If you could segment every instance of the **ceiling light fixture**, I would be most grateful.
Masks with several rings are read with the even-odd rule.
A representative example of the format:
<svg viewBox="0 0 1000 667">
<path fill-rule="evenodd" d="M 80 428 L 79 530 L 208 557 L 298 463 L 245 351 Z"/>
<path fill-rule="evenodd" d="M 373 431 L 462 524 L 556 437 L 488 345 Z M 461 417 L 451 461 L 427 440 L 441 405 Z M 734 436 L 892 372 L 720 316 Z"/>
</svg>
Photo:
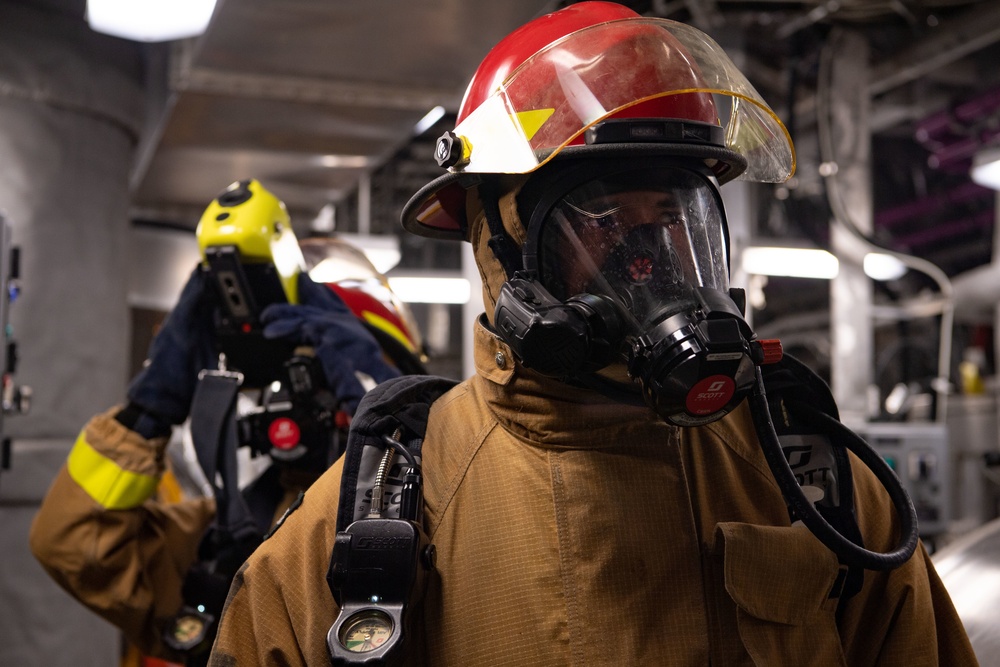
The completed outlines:
<svg viewBox="0 0 1000 667">
<path fill-rule="evenodd" d="M 217 0 L 87 0 L 87 21 L 94 31 L 135 41 L 158 42 L 192 37 L 203 33 L 208 26 Z"/>
<path fill-rule="evenodd" d="M 836 257 L 825 250 L 805 248 L 773 247 L 746 247 L 742 254 L 742 269 L 749 274 L 822 279 L 831 279 L 837 276 L 839 271 L 839 263 Z"/>
<path fill-rule="evenodd" d="M 1000 147 L 994 147 L 978 151 L 973 158 L 973 162 L 970 174 L 973 181 L 978 184 L 996 190 L 1000 190 Z"/>
<path fill-rule="evenodd" d="M 444 116 L 446 111 L 443 106 L 436 106 L 427 113 L 416 125 L 413 132 L 415 136 L 419 136 L 429 129 L 439 120 Z"/>
<path fill-rule="evenodd" d="M 899 279 L 908 271 L 908 267 L 896 257 L 890 254 L 878 253 L 869 253 L 865 255 L 863 262 L 863 269 L 866 275 L 874 280 L 883 281 L 890 281 Z"/>
<path fill-rule="evenodd" d="M 825 250 L 809 248 L 769 247 L 752 246 L 745 249 L 742 254 L 742 268 L 747 274 L 820 279 L 834 279 L 839 273 L 839 261 L 834 255 Z M 884 281 L 896 280 L 907 272 L 908 267 L 896 257 L 885 253 L 866 253 L 863 262 L 863 268 L 866 275 L 873 280 Z"/>
<path fill-rule="evenodd" d="M 469 280 L 460 276 L 458 272 L 449 273 L 445 272 L 434 272 L 406 275 L 396 275 L 387 277 L 393 291 L 400 300 L 409 303 L 430 303 L 463 304 L 468 303 L 471 298 L 471 284 Z"/>
</svg>

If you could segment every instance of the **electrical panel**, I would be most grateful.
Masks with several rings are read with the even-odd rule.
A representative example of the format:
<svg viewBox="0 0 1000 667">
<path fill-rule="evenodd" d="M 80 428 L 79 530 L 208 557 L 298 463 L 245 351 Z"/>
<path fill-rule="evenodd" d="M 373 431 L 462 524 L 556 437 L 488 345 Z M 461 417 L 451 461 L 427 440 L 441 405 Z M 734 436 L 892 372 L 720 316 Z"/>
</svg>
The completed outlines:
<svg viewBox="0 0 1000 667">
<path fill-rule="evenodd" d="M 856 430 L 895 472 L 911 499 L 916 510 L 919 532 L 922 538 L 934 537 L 947 531 L 951 517 L 951 476 L 947 429 L 944 424 L 929 422 L 867 423 Z"/>
</svg>

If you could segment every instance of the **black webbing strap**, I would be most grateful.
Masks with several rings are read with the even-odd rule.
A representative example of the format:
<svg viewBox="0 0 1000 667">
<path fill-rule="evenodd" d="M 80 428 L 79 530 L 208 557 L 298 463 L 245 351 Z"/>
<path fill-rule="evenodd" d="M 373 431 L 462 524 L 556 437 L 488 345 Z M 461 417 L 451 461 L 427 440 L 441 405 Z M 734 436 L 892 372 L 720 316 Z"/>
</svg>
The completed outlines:
<svg viewBox="0 0 1000 667">
<path fill-rule="evenodd" d="M 520 249 L 505 229 L 499 206 L 499 185 L 495 178 L 484 178 L 479 187 L 479 193 L 487 223 L 491 235 L 488 245 L 504 269 L 508 279 L 513 278 L 516 271 L 523 269 Z"/>
<path fill-rule="evenodd" d="M 384 381 L 366 393 L 353 416 L 345 453 L 337 519 L 337 531 L 345 530 L 351 523 L 367 513 L 365 494 L 373 489 L 366 472 L 374 470 L 386 446 L 382 436 L 392 435 L 399 427 L 402 431 L 400 441 L 419 459 L 430 407 L 434 401 L 458 383 L 452 379 L 429 375 L 406 375 Z M 387 485 L 394 493 L 397 489 L 391 485 L 400 480 L 390 480 Z"/>
<path fill-rule="evenodd" d="M 193 397 L 190 416 L 192 438 L 198 461 L 213 491 L 217 504 L 216 530 L 238 542 L 250 536 L 260 534 L 249 508 L 238 487 L 237 450 L 239 444 L 235 416 L 236 398 L 242 379 L 239 374 L 222 371 L 209 371 L 201 375 Z"/>
</svg>

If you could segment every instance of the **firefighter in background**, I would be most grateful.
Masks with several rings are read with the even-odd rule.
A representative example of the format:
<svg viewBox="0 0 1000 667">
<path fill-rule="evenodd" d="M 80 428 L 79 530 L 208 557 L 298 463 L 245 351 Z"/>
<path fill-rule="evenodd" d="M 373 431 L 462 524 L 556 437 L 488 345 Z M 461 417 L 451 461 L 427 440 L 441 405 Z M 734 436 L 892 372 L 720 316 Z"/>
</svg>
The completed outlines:
<svg viewBox="0 0 1000 667">
<path fill-rule="evenodd" d="M 641 16 L 618 3 L 582 1 L 536 19 L 507 36 L 485 57 L 467 90 L 454 131 L 439 139 L 435 158 L 451 171 L 421 189 L 403 210 L 403 227 L 424 236 L 470 241 L 482 276 L 487 313 L 476 323 L 475 375 L 432 401 L 423 432 L 386 436 L 385 458 L 420 445 L 420 459 L 405 457 L 415 483 L 422 474 L 422 516 L 409 510 L 402 524 L 417 524 L 435 548 L 412 550 L 412 570 L 392 571 L 393 595 L 428 571 L 423 599 L 389 599 L 405 605 L 403 612 L 363 595 L 376 585 L 365 564 L 405 538 L 355 537 L 366 524 L 397 530 L 392 516 L 356 517 L 347 530 L 333 528 L 338 499 L 364 498 L 341 468 L 354 459 L 352 447 L 322 478 L 234 579 L 210 665 L 350 665 L 392 656 L 391 664 L 447 666 L 596 665 L 975 665 L 971 646 L 929 559 L 872 470 L 842 449 L 808 497 L 850 523 L 879 562 L 901 535 L 912 534 L 911 546 L 855 579 L 836 553 L 798 521 L 761 443 L 773 441 L 757 424 L 771 413 L 755 386 L 765 363 L 785 364 L 754 337 L 728 284 L 728 240 L 719 186 L 737 177 L 774 182 L 791 177 L 795 162 L 790 140 L 779 120 L 714 41 L 689 25 Z M 800 395 L 822 397 L 822 387 L 804 384 L 784 393 L 792 410 L 780 427 L 805 445 L 818 433 L 797 420 Z M 364 399 L 352 427 L 351 442 L 382 414 L 368 399 L 404 382 L 390 380 Z"/>
<path fill-rule="evenodd" d="M 312 239 L 301 242 L 313 265 L 325 260 L 325 284 L 315 282 L 302 270 L 286 276 L 294 289 L 288 302 L 271 305 L 260 314 L 260 342 L 271 355 L 245 356 L 241 370 L 259 381 L 240 389 L 241 409 L 233 418 L 238 444 L 270 459 L 270 465 L 234 498 L 220 495 L 179 499 L 179 489 L 166 465 L 165 451 L 174 426 L 183 424 L 197 407 L 205 372 L 217 372 L 221 326 L 216 276 L 203 265 L 196 268 L 151 345 L 146 365 L 128 386 L 127 402 L 94 417 L 84 428 L 34 520 L 30 538 L 31 549 L 50 575 L 74 597 L 120 629 L 129 643 L 145 655 L 195 665 L 205 663 L 229 580 L 239 562 L 222 565 L 223 555 L 240 562 L 246 554 L 219 540 L 218 503 L 246 502 L 256 529 L 243 546 L 250 548 L 341 452 L 350 415 L 368 387 L 401 373 L 423 372 L 421 342 L 411 315 L 359 249 L 336 239 Z M 205 253 L 205 226 L 221 218 L 251 231 L 273 224 L 287 252 L 291 231 L 284 205 L 255 180 L 235 184 L 210 205 L 199 226 L 199 240 Z M 287 358 L 267 358 L 289 349 L 296 359 L 313 363 L 314 384 L 303 394 L 275 388 L 260 368 L 281 369 Z M 234 473 L 219 456 L 208 463 L 216 469 L 203 471 L 211 480 Z M 245 260 L 255 242 L 239 238 Z"/>
</svg>

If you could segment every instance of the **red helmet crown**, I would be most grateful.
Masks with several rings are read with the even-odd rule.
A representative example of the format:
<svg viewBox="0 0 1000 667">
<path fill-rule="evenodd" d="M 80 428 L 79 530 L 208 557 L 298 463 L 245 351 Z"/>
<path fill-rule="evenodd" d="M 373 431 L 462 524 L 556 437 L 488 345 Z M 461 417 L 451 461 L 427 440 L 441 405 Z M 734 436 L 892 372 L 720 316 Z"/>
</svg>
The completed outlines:
<svg viewBox="0 0 1000 667">
<path fill-rule="evenodd" d="M 469 84 L 459 112 L 455 130 L 441 138 L 435 151 L 439 164 L 450 167 L 450 173 L 423 187 L 403 210 L 403 227 L 421 235 L 444 238 L 465 238 L 465 193 L 460 176 L 470 173 L 529 173 L 571 146 L 594 142 L 606 156 L 613 152 L 682 155 L 705 160 L 715 171 L 721 183 L 739 176 L 746 168 L 749 180 L 782 181 L 794 171 L 794 156 L 786 129 L 720 47 L 706 35 L 693 27 L 663 19 L 645 18 L 618 3 L 594 1 L 577 3 L 529 22 L 500 41 L 483 60 Z M 627 123 L 624 132 L 599 130 L 604 122 L 639 118 L 649 122 Z M 729 101 L 720 120 L 714 95 Z M 589 150 L 589 146 L 565 152 L 567 156 Z"/>
</svg>

